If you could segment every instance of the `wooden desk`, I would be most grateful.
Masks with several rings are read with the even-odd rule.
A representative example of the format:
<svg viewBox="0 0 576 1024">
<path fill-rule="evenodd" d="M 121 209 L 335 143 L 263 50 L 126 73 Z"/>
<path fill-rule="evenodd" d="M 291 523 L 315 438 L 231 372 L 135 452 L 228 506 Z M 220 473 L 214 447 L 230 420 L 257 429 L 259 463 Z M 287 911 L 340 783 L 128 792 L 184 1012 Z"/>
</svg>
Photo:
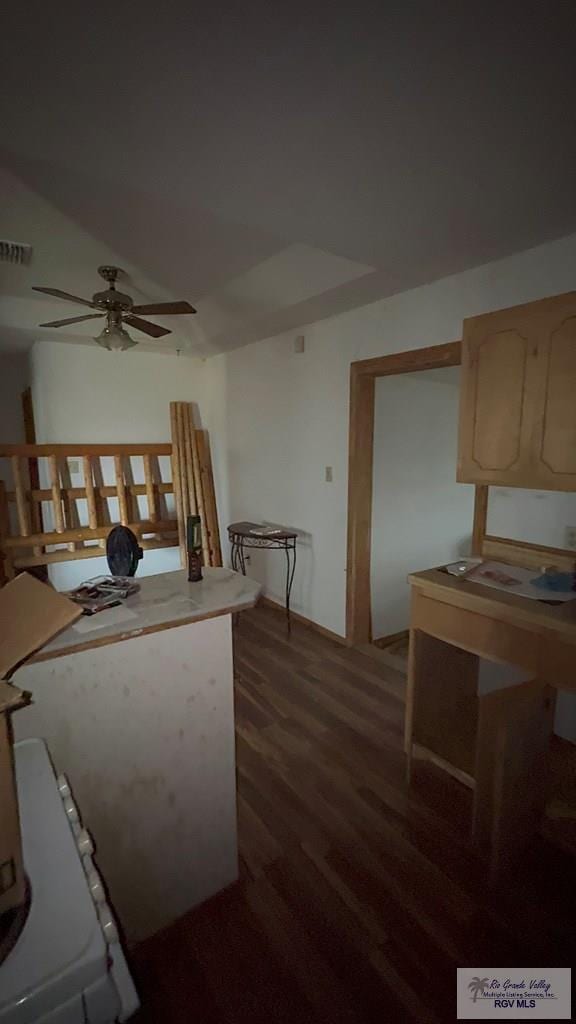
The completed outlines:
<svg viewBox="0 0 576 1024">
<path fill-rule="evenodd" d="M 472 840 L 488 855 L 493 879 L 511 864 L 536 827 L 546 801 L 546 771 L 557 689 L 576 691 L 576 601 L 556 606 L 531 601 L 451 576 L 439 568 L 409 576 L 412 593 L 405 736 L 409 780 L 414 756 L 427 757 L 475 789 L 472 829 Z M 485 667 L 480 658 L 500 666 L 501 684 L 484 693 L 478 691 L 479 676 Z"/>
</svg>

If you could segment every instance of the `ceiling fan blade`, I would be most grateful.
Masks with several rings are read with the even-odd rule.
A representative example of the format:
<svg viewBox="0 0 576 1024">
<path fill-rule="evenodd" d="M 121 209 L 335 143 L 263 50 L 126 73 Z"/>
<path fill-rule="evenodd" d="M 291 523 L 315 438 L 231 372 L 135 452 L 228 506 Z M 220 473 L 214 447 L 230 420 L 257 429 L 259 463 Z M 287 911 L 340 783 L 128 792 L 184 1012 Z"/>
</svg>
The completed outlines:
<svg viewBox="0 0 576 1024">
<path fill-rule="evenodd" d="M 139 314 L 154 315 L 171 315 L 192 314 L 197 312 L 187 301 L 176 301 L 174 302 L 167 302 L 138 305 L 132 307 L 132 312 Z"/>
<path fill-rule="evenodd" d="M 100 318 L 104 316 L 104 313 L 100 313 L 96 314 L 91 314 L 54 321 L 40 324 L 39 327 L 59 327 L 70 324 L 77 323 L 96 318 Z"/>
<path fill-rule="evenodd" d="M 94 309 L 94 303 L 90 300 L 85 299 L 57 289 L 35 286 L 31 286 L 33 290 L 84 305 Z"/>
<path fill-rule="evenodd" d="M 133 327 L 155 338 L 159 338 L 173 332 L 170 331 L 170 330 L 136 316 L 130 315 L 125 315 L 123 318 L 123 323 Z"/>
</svg>

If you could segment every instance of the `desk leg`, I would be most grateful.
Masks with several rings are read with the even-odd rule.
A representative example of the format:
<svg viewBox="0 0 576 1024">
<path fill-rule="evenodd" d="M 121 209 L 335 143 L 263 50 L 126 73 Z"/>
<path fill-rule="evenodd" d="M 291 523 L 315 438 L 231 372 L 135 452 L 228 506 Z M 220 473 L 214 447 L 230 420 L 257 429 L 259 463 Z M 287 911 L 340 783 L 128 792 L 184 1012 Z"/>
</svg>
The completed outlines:
<svg viewBox="0 0 576 1024">
<path fill-rule="evenodd" d="M 407 758 L 406 765 L 406 779 L 408 786 L 411 783 L 412 775 L 413 741 L 412 742 L 414 710 L 415 687 L 416 631 L 410 628 L 409 635 L 409 642 L 408 665 L 406 689 L 405 715 L 404 746 Z"/>
<path fill-rule="evenodd" d="M 489 858 L 490 882 L 496 882 L 518 859 L 524 848 L 536 832 L 546 803 L 548 751 L 553 727 L 556 691 L 537 680 L 487 694 L 480 699 L 475 777 L 476 781 L 472 829 L 472 840 Z"/>
<path fill-rule="evenodd" d="M 478 657 L 417 629 L 411 628 L 409 640 L 409 654 L 405 717 L 405 749 L 407 756 L 407 783 L 411 781 L 412 762 L 415 756 L 424 756 L 469 785 L 474 762 L 477 720 L 477 701 Z"/>
</svg>

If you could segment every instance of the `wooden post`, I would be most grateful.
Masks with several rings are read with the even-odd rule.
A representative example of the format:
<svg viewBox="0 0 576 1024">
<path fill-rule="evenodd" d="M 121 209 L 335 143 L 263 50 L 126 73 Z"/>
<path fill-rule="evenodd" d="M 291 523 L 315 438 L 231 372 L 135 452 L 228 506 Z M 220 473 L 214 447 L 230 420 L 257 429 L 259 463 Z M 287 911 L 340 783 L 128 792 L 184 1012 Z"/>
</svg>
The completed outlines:
<svg viewBox="0 0 576 1024">
<path fill-rule="evenodd" d="M 158 518 L 158 513 L 156 499 L 156 495 L 152 473 L 151 462 L 151 455 L 147 453 L 143 455 L 143 463 L 145 482 L 148 511 L 148 519 L 155 522 Z"/>
<path fill-rule="evenodd" d="M 98 525 L 107 525 L 111 524 L 108 501 L 103 493 L 104 489 L 104 481 L 100 456 L 90 457 L 95 487 L 95 495 Z M 99 546 L 104 549 L 106 548 L 106 540 L 102 538 L 99 542 Z"/>
<path fill-rule="evenodd" d="M 141 521 L 140 510 L 138 500 L 138 496 L 136 492 L 131 457 L 125 457 L 122 462 L 124 473 L 124 480 L 129 523 L 136 523 Z"/>
<path fill-rule="evenodd" d="M 122 455 L 114 455 L 115 475 L 117 492 L 119 505 L 120 521 L 122 525 L 128 525 L 129 520 L 127 498 L 123 470 Z"/>
<path fill-rule="evenodd" d="M 207 430 L 196 430 L 195 433 L 202 480 L 202 492 L 206 514 L 210 543 L 212 565 L 221 566 L 222 560 L 217 509 L 209 440 Z"/>
<path fill-rule="evenodd" d="M 36 432 L 31 388 L 29 385 L 21 394 L 21 398 L 24 427 L 25 442 L 29 445 L 36 445 Z M 30 493 L 31 529 L 33 533 L 43 533 L 43 526 L 42 506 L 40 502 L 35 502 Z M 28 475 L 30 486 L 30 492 L 40 487 L 38 458 L 30 457 L 28 461 Z M 45 552 L 43 546 L 35 546 L 34 554 L 40 556 Z"/>
<path fill-rule="evenodd" d="M 182 502 L 184 529 L 186 528 L 186 521 L 187 517 L 190 513 L 189 492 L 187 480 L 186 445 L 186 432 L 185 423 L 186 407 L 185 403 L 179 402 L 177 406 L 178 446 L 178 451 L 180 466 L 180 474 Z"/>
<path fill-rule="evenodd" d="M 192 459 L 193 464 L 194 486 L 196 494 L 198 513 L 201 519 L 203 556 L 205 565 L 212 565 L 211 551 L 208 533 L 208 525 L 206 515 L 206 509 L 202 485 L 202 480 L 198 448 L 196 431 L 191 429 Z"/>
<path fill-rule="evenodd" d="M 30 522 L 29 509 L 27 503 L 25 489 L 22 477 L 21 461 L 19 456 L 15 455 L 11 458 L 12 469 L 16 498 L 19 531 L 21 536 L 30 536 Z"/>
<path fill-rule="evenodd" d="M 182 567 L 187 567 L 185 526 L 182 493 L 182 484 L 180 474 L 180 464 L 178 418 L 178 403 L 172 401 L 170 408 L 172 447 L 171 461 L 172 465 L 172 475 L 178 527 L 178 533 Z"/>
<path fill-rule="evenodd" d="M 76 500 L 70 497 L 71 485 L 71 480 L 67 458 L 64 458 L 61 462 L 60 469 L 62 488 L 62 498 L 65 515 L 65 521 L 68 529 L 78 528 L 80 524 L 77 507 Z M 78 550 L 78 545 L 76 542 L 68 543 L 68 550 L 72 552 Z"/>
<path fill-rule="evenodd" d="M 89 525 L 91 529 L 96 529 L 98 525 L 97 509 L 92 471 L 92 466 L 91 457 L 87 455 L 83 457 L 83 476 L 87 502 L 88 516 Z"/>
<path fill-rule="evenodd" d="M 373 376 L 364 376 L 355 369 L 356 364 L 352 364 L 350 378 L 349 474 L 348 483 L 347 595 L 346 606 L 346 638 L 351 643 L 369 643 L 372 636 L 370 574 L 374 419 L 375 385 Z"/>
<path fill-rule="evenodd" d="M 189 515 L 197 515 L 198 506 L 193 466 L 193 457 L 192 452 L 193 442 L 194 426 L 192 420 L 192 406 L 185 403 L 183 420 L 184 424 L 185 440 L 186 484 L 187 483 Z"/>
<path fill-rule="evenodd" d="M 58 533 L 63 533 L 65 528 L 62 505 L 61 492 L 57 459 L 56 455 L 50 455 L 48 459 L 50 476 L 55 531 Z"/>
</svg>

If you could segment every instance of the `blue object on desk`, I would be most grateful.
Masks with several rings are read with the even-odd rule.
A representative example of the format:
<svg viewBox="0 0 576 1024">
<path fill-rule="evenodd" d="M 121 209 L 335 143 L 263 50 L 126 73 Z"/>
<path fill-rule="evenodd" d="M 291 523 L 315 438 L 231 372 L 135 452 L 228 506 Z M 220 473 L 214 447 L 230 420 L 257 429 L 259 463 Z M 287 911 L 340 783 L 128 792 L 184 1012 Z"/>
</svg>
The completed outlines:
<svg viewBox="0 0 576 1024">
<path fill-rule="evenodd" d="M 576 589 L 575 583 L 576 577 L 575 573 L 569 572 L 560 572 L 550 573 L 544 573 L 530 582 L 536 587 L 553 592 L 570 592 Z"/>
</svg>

